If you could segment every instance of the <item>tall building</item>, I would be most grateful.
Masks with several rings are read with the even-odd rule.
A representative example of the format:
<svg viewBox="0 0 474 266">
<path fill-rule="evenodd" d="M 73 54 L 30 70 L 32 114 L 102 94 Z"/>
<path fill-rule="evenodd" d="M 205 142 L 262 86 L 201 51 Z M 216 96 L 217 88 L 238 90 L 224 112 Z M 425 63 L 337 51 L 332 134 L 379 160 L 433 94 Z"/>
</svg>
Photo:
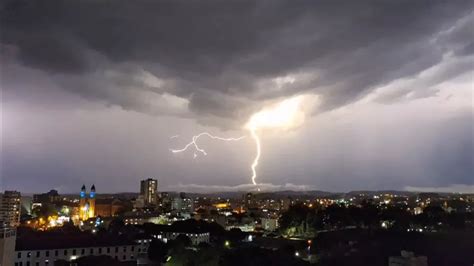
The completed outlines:
<svg viewBox="0 0 474 266">
<path fill-rule="evenodd" d="M 0 194 L 0 226 L 15 227 L 19 225 L 20 221 L 21 200 L 21 196 L 20 192 L 14 191 L 6 191 L 2 194 Z"/>
<path fill-rule="evenodd" d="M 141 181 L 140 188 L 140 193 L 143 198 L 144 198 L 145 204 L 146 205 L 156 205 L 157 201 L 157 193 L 158 183 L 156 179 L 154 179 L 148 178 L 150 179 L 143 180 Z"/>
<path fill-rule="evenodd" d="M 95 217 L 95 200 L 96 202 L 95 195 L 95 185 L 92 185 L 89 197 L 87 197 L 86 188 L 84 184 L 81 189 L 80 196 L 79 216 L 81 220 L 87 220 L 90 218 Z"/>
<path fill-rule="evenodd" d="M 16 239 L 16 228 L 19 224 L 21 204 L 21 196 L 20 192 L 14 191 L 6 191 L 2 194 L 0 194 L 0 265 L 14 265 L 14 255 Z"/>
<path fill-rule="evenodd" d="M 91 190 L 89 194 L 89 213 L 89 217 L 95 217 L 95 209 L 96 203 L 95 205 L 96 200 L 95 193 L 95 185 L 92 185 Z"/>
</svg>

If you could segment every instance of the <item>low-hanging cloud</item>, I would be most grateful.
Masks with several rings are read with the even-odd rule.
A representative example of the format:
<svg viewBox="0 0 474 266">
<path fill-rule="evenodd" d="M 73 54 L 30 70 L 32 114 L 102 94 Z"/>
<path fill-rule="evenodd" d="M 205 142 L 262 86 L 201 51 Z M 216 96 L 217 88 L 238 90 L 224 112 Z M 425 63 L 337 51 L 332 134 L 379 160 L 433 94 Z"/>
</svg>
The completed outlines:
<svg viewBox="0 0 474 266">
<path fill-rule="evenodd" d="M 58 83 L 61 88 L 90 99 L 149 114 L 193 117 L 203 124 L 231 127 L 243 122 L 266 101 L 305 93 L 318 94 L 322 99 L 320 110 L 331 109 L 356 101 L 374 89 L 398 79 L 413 76 L 442 62 L 445 57 L 464 57 L 472 55 L 472 37 L 469 30 L 473 20 L 473 1 L 376 1 L 350 1 L 337 5 L 324 2 L 295 3 L 291 1 L 243 1 L 228 3 L 213 1 L 196 2 L 182 1 L 40 1 L 6 1 L 1 5 L 2 47 L 13 47 L 16 51 L 13 63 L 43 71 Z M 469 65 L 459 65 L 456 73 L 469 72 Z"/>
<path fill-rule="evenodd" d="M 199 192 L 203 193 L 212 192 L 228 192 L 251 191 L 256 191 L 256 186 L 250 183 L 248 184 L 244 184 L 233 186 L 206 185 L 190 184 L 180 184 L 168 187 L 167 189 L 174 191 L 193 192 Z M 316 187 L 309 185 L 298 185 L 290 183 L 279 185 L 268 183 L 261 183 L 263 184 L 258 184 L 258 188 L 262 191 L 268 192 L 271 191 L 284 191 L 288 190 L 295 191 L 307 191 L 314 190 Z"/>
</svg>

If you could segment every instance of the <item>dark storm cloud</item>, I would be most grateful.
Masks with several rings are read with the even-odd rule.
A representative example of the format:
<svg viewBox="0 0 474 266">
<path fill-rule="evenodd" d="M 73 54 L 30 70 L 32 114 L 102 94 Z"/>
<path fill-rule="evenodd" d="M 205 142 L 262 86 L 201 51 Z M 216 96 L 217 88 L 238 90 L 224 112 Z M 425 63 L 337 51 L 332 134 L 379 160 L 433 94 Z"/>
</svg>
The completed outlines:
<svg viewBox="0 0 474 266">
<path fill-rule="evenodd" d="M 63 89 L 72 91 L 82 96 L 146 113 L 184 115 L 184 110 L 175 111 L 146 103 L 147 96 L 141 93 L 155 93 L 161 98 L 165 93 L 189 100 L 189 110 L 200 117 L 200 121 L 210 124 L 226 124 L 226 120 L 243 120 L 259 106 L 258 102 L 308 91 L 323 96 L 322 109 L 337 107 L 358 99 L 374 88 L 400 78 L 413 76 L 439 63 L 445 54 L 451 52 L 460 57 L 472 53 L 473 1 L 347 1 L 336 5 L 326 1 L 313 2 L 307 1 L 111 1 L 2 1 L 1 13 L 2 33 L 1 42 L 18 48 L 18 61 L 23 65 L 50 73 Z M 135 79 L 142 73 L 148 73 L 159 80 L 158 85 Z M 288 76 L 296 76 L 295 81 L 284 83 L 279 88 L 273 79 Z M 457 73 L 467 72 L 470 68 L 462 68 Z M 133 71 L 123 70 L 125 65 Z M 110 78 L 110 71 L 117 74 Z"/>
</svg>

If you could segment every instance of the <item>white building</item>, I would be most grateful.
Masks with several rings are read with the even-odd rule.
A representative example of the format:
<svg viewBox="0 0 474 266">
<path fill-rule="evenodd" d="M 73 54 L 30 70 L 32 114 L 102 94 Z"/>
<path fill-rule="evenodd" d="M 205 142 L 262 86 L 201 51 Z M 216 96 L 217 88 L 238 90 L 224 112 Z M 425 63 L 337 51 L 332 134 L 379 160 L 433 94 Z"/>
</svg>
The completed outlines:
<svg viewBox="0 0 474 266">
<path fill-rule="evenodd" d="M 39 242 L 23 241 L 24 242 L 17 246 L 14 256 L 14 266 L 43 266 L 54 265 L 54 261 L 61 260 L 72 261 L 85 256 L 93 256 L 106 255 L 121 261 L 136 261 L 138 256 L 142 252 L 140 243 L 131 242 L 109 241 L 106 242 L 102 241 L 93 241 L 89 244 L 81 240 L 77 241 L 73 240 L 69 241 L 61 241 L 58 243 L 50 243 L 57 240 L 53 240 L 51 241 L 43 241 Z"/>
<path fill-rule="evenodd" d="M 14 265 L 15 244 L 16 242 L 16 229 L 12 228 L 0 228 L 0 265 Z"/>
<path fill-rule="evenodd" d="M 210 239 L 210 233 L 208 232 L 199 232 L 195 233 L 187 232 L 170 232 L 162 231 L 164 232 L 159 232 L 152 235 L 154 238 L 159 239 L 166 243 L 167 241 L 176 239 L 179 235 L 186 235 L 191 241 L 192 245 L 197 245 L 201 243 L 209 243 Z"/>
</svg>

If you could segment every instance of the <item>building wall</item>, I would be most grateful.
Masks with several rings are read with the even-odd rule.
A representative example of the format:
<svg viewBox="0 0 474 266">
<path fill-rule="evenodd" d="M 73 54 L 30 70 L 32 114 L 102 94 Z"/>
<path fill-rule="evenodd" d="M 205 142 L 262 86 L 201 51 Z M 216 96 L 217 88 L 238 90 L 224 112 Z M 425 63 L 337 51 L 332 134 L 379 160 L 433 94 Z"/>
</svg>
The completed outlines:
<svg viewBox="0 0 474 266">
<path fill-rule="evenodd" d="M 159 234 L 153 235 L 154 238 L 162 240 L 163 242 L 167 242 L 167 241 L 176 239 L 179 235 L 185 235 L 189 237 L 193 245 L 197 245 L 203 242 L 205 243 L 209 243 L 210 239 L 210 234 L 208 233 L 189 233 L 169 232 L 160 232 Z"/>
<path fill-rule="evenodd" d="M 87 247 L 63 249 L 41 250 L 26 250 L 16 251 L 14 257 L 14 266 L 52 266 L 56 260 L 65 260 L 69 261 L 77 259 L 84 256 L 96 255 L 107 255 L 120 261 L 131 261 L 136 260 L 138 255 L 141 251 L 140 244 L 134 245 L 115 246 L 93 247 Z"/>
<path fill-rule="evenodd" d="M 96 204 L 95 211 L 96 216 L 107 217 L 115 216 L 118 213 L 122 207 L 121 205 L 109 204 Z"/>
<path fill-rule="evenodd" d="M 278 227 L 278 219 L 274 218 L 262 218 L 261 220 L 262 228 L 267 231 L 275 231 Z"/>
<path fill-rule="evenodd" d="M 16 233 L 15 229 L 9 228 L 2 228 L 4 229 L 0 229 L 0 266 L 5 266 L 14 265 L 15 243 L 16 245 Z"/>
</svg>

